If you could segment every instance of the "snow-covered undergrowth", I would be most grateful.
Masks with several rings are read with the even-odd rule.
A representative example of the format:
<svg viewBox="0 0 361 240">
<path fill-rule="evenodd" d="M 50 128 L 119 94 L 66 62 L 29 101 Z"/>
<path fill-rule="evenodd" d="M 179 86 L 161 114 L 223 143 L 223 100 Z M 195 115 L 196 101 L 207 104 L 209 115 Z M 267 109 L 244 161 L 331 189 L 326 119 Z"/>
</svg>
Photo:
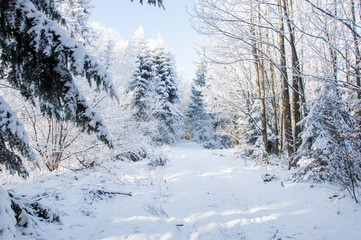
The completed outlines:
<svg viewBox="0 0 361 240">
<path fill-rule="evenodd" d="M 12 182 L 2 179 L 2 187 L 37 201 L 55 211 L 61 218 L 60 224 L 38 221 L 35 229 L 16 228 L 16 239 L 100 239 L 108 240 L 123 239 L 298 239 L 360 239 L 361 206 L 355 203 L 346 192 L 341 192 L 327 184 L 295 183 L 288 181 L 292 173 L 281 167 L 263 166 L 254 167 L 251 161 L 246 162 L 242 159 L 236 158 L 231 150 L 207 150 L 192 142 L 182 142 L 174 147 L 163 147 L 163 151 L 168 155 L 169 161 L 165 167 L 150 167 L 146 161 L 136 162 L 111 161 L 95 168 L 78 172 L 66 171 L 43 174 L 26 182 Z M 23 236 L 22 232 L 29 233 L 33 232 L 33 236 Z M 11 226 L 5 224 L 7 231 L 11 231 Z"/>
</svg>

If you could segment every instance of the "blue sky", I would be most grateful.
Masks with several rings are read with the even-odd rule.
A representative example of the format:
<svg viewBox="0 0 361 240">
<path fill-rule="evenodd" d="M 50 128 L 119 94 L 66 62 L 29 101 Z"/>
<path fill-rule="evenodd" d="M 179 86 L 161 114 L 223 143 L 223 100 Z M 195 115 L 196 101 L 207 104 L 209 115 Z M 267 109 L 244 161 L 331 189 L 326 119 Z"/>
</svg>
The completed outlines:
<svg viewBox="0 0 361 240">
<path fill-rule="evenodd" d="M 182 69 L 187 77 L 190 78 L 194 76 L 196 68 L 194 62 L 198 57 L 195 50 L 195 44 L 198 44 L 200 37 L 191 26 L 189 20 L 190 16 L 185 10 L 192 11 L 194 4 L 194 0 L 164 0 L 165 11 L 161 8 L 150 6 L 147 4 L 141 5 L 138 0 L 130 1 L 132 0 L 92 0 L 95 7 L 92 11 L 92 15 L 89 21 L 95 21 L 106 27 L 110 27 L 116 30 L 122 35 L 125 40 L 131 40 L 136 30 L 142 25 L 147 38 L 156 38 L 159 34 L 164 38 L 166 49 L 170 50 L 175 55 L 177 67 Z"/>
</svg>

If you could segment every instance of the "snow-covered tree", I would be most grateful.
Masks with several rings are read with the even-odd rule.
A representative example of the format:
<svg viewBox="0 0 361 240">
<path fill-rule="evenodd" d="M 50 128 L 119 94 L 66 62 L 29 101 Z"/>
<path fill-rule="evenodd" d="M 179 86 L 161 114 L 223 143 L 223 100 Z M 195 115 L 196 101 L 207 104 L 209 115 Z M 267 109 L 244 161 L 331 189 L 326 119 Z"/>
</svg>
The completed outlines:
<svg viewBox="0 0 361 240">
<path fill-rule="evenodd" d="M 244 123 L 240 123 L 241 127 L 243 130 L 243 135 L 245 142 L 251 146 L 256 148 L 260 148 L 264 150 L 264 145 L 262 137 L 262 126 L 259 101 L 254 101 L 253 105 L 252 105 L 249 113 L 248 113 Z M 268 115 L 267 116 L 267 125 L 268 147 L 270 153 L 274 153 L 276 145 L 275 146 L 276 134 L 272 122 L 274 116 L 272 115 L 271 106 L 270 104 L 267 104 L 268 109 L 267 110 Z M 244 121 L 239 121 L 242 122 Z"/>
<path fill-rule="evenodd" d="M 29 145 L 29 140 L 27 135 L 22 124 L 18 119 L 16 115 L 0 95 L 0 132 L 1 130 L 0 139 L 0 166 L 3 165 L 12 174 L 16 173 L 25 178 L 29 174 L 23 164 L 22 159 L 18 156 L 14 150 L 17 150 L 22 156 L 27 158 L 30 161 L 39 166 L 38 158 Z"/>
<path fill-rule="evenodd" d="M 337 90 L 329 85 L 323 93 L 314 103 L 308 115 L 303 121 L 304 129 L 302 136 L 303 142 L 300 148 L 299 154 L 299 158 L 304 157 L 299 163 L 302 167 L 299 173 L 302 178 L 312 178 L 318 180 L 328 180 L 337 182 L 347 189 L 357 202 L 356 189 L 360 184 L 361 180 L 361 145 L 360 122 L 357 116 L 352 115 L 349 108 L 341 98 L 339 94 L 341 90 Z"/>
<path fill-rule="evenodd" d="M 158 136 L 154 136 L 156 142 L 171 144 L 180 139 L 182 132 L 182 126 L 183 116 L 179 108 L 180 106 L 179 98 L 178 83 L 173 56 L 165 51 L 164 46 L 163 39 L 159 37 L 153 44 L 151 53 L 152 71 L 152 81 L 154 85 L 158 100 L 161 107 L 153 114 L 158 121 Z"/>
<path fill-rule="evenodd" d="M 150 86 L 152 79 L 152 64 L 151 58 L 150 51 L 145 38 L 143 29 L 140 27 L 135 34 L 134 39 L 134 44 L 136 55 L 136 64 L 135 71 L 129 85 L 129 91 L 131 91 L 133 95 L 134 100 L 131 107 L 135 110 L 135 118 L 139 120 L 145 120 L 148 118 L 147 113 L 147 109 L 149 109 L 148 94 Z"/>
<path fill-rule="evenodd" d="M 16 230 L 15 226 L 16 222 L 15 215 L 13 211 L 10 206 L 11 206 L 11 201 L 8 192 L 6 191 L 0 186 L 0 223 L 1 221 L 0 228 L 0 237 L 2 237 L 2 239 L 15 239 L 16 235 Z"/>
<path fill-rule="evenodd" d="M 192 90 L 192 94 L 190 98 L 190 103 L 186 112 L 186 126 L 189 130 L 190 138 L 202 143 L 207 146 L 210 145 L 210 141 L 214 138 L 214 123 L 212 117 L 212 115 L 207 112 L 205 108 L 205 103 L 204 103 L 202 90 L 205 86 L 206 80 L 207 67 L 205 61 L 201 61 L 198 65 L 196 73 L 196 77 L 193 81 Z"/>
<path fill-rule="evenodd" d="M 135 113 L 135 119 L 142 125 L 143 133 L 151 138 L 154 142 L 163 143 L 174 143 L 182 135 L 182 121 L 183 117 L 179 108 L 178 81 L 175 69 L 173 56 L 169 53 L 165 51 L 164 46 L 163 39 L 159 38 L 155 40 L 145 40 L 144 33 L 141 27 L 136 33 L 134 38 L 136 55 L 136 66 L 134 74 L 129 85 L 129 90 L 133 97 L 132 107 Z"/>
</svg>

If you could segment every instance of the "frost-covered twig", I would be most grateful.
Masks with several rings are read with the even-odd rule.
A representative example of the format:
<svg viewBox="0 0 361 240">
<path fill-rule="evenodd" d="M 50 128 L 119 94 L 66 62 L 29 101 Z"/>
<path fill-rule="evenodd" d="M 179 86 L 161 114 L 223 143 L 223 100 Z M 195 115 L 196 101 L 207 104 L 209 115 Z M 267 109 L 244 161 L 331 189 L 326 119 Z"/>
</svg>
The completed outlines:
<svg viewBox="0 0 361 240">
<path fill-rule="evenodd" d="M 158 217 L 162 216 L 166 216 L 164 217 L 169 218 L 168 214 L 165 212 L 161 206 L 157 206 L 154 204 L 149 203 L 145 203 L 144 205 L 143 203 L 143 209 L 149 213 L 153 215 Z"/>
</svg>

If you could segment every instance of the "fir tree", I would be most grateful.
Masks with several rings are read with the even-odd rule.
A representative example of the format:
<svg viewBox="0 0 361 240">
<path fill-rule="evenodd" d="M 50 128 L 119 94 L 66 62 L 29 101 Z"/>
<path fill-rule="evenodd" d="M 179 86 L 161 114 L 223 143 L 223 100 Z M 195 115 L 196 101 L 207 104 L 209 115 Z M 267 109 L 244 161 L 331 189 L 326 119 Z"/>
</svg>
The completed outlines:
<svg viewBox="0 0 361 240">
<path fill-rule="evenodd" d="M 129 89 L 133 94 L 134 101 L 133 99 L 132 107 L 135 112 L 135 118 L 139 121 L 143 121 L 147 119 L 147 115 L 149 107 L 148 94 L 152 77 L 152 63 L 150 55 L 150 51 L 144 36 L 144 30 L 140 27 L 135 34 L 134 38 L 136 55 L 136 66 L 134 74 L 132 79 L 129 85 Z"/>
<path fill-rule="evenodd" d="M 262 137 L 262 133 L 261 110 L 260 101 L 255 101 L 251 107 L 250 111 L 246 119 L 245 118 L 246 124 L 240 124 L 245 126 L 243 135 L 245 139 L 246 143 L 256 148 L 260 148 L 264 149 L 264 145 Z M 271 105 L 267 103 L 266 107 L 267 117 L 267 129 L 268 147 L 271 153 L 275 153 L 275 147 L 276 135 L 274 127 L 272 123 L 272 119 L 274 118 L 273 111 L 270 109 Z"/>
<path fill-rule="evenodd" d="M 159 133 L 156 137 L 155 141 L 163 143 L 171 144 L 178 140 L 182 133 L 182 126 L 183 116 L 179 109 L 178 82 L 174 64 L 174 60 L 173 56 L 165 51 L 163 41 L 160 37 L 154 43 L 152 54 L 152 80 L 155 85 L 155 90 L 161 107 L 154 114 L 158 122 Z"/>
<path fill-rule="evenodd" d="M 198 66 L 196 74 L 196 78 L 193 80 L 191 100 L 186 113 L 187 120 L 186 123 L 190 129 L 190 135 L 191 139 L 195 140 L 202 143 L 206 146 L 212 148 L 214 144 L 210 144 L 210 142 L 215 136 L 215 128 L 212 116 L 207 113 L 203 99 L 202 88 L 205 87 L 207 69 L 206 64 L 203 60 Z"/>
<path fill-rule="evenodd" d="M 340 96 L 341 90 L 334 87 L 329 84 L 321 95 L 314 103 L 310 110 L 309 115 L 301 122 L 304 126 L 304 130 L 302 134 L 302 144 L 299 150 L 297 158 L 308 157 L 298 162 L 303 167 L 298 171 L 298 175 L 304 178 L 311 178 L 317 180 L 324 180 L 335 181 L 339 183 L 348 190 L 357 202 L 355 190 L 360 184 L 361 180 L 361 140 L 361 129 L 360 122 L 357 116 L 353 116 L 349 108 L 345 103 Z"/>
<path fill-rule="evenodd" d="M 86 77 L 90 84 L 95 83 L 98 90 L 102 89 L 115 96 L 115 91 L 111 81 L 104 70 L 93 57 L 89 55 L 83 46 L 77 43 L 59 24 L 64 22 L 53 1 L 8 0 L 2 3 L 0 11 L 0 22 L 1 26 L 0 39 L 1 50 L 0 55 L 1 62 L 0 75 L 8 81 L 13 88 L 18 89 L 25 98 L 34 104 L 38 101 L 41 111 L 49 116 L 54 116 L 60 120 L 66 120 L 74 122 L 84 131 L 96 133 L 99 139 L 111 146 L 111 137 L 107 130 L 101 117 L 92 109 L 79 91 L 74 79 L 76 75 Z M 8 135 L 2 127 L 1 134 L 4 139 Z M 24 142 L 23 147 L 28 144 Z"/>
<path fill-rule="evenodd" d="M 136 53 L 137 51 L 136 67 L 134 75 L 130 82 L 129 89 L 133 94 L 133 102 L 132 107 L 135 112 L 136 119 L 145 126 L 143 132 L 151 138 L 154 142 L 163 143 L 173 143 L 180 138 L 182 128 L 181 124 L 183 117 L 179 109 L 179 100 L 177 82 L 177 76 L 175 70 L 173 56 L 165 51 L 162 39 L 145 41 L 142 29 L 139 29 L 136 34 L 135 41 Z"/>
</svg>

